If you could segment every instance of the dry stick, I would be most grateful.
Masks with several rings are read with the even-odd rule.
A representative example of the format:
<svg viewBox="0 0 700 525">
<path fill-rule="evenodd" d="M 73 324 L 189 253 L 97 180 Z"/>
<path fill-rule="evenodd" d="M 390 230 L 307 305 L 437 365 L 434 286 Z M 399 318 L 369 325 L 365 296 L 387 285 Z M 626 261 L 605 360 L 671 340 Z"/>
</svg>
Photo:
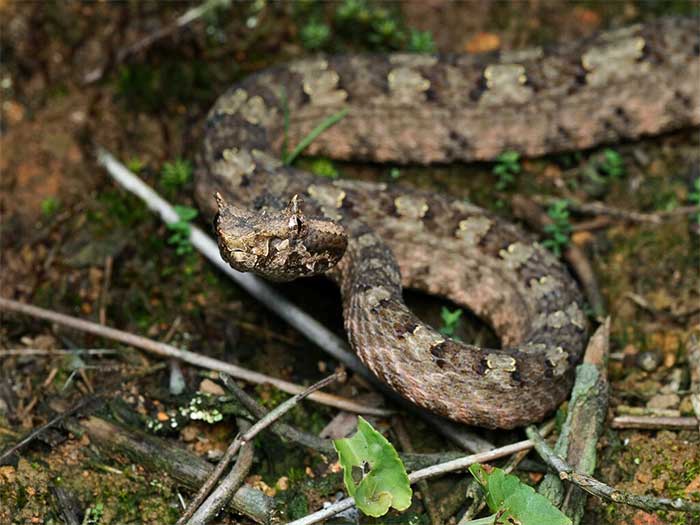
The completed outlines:
<svg viewBox="0 0 700 525">
<path fill-rule="evenodd" d="M 123 462 L 126 456 L 132 462 L 154 473 L 169 476 L 180 484 L 195 490 L 205 481 L 214 468 L 210 463 L 171 440 L 166 439 L 93 416 L 71 425 L 70 419 L 66 425 L 76 436 L 87 432 L 93 445 L 106 454 L 118 461 Z M 270 524 L 275 513 L 272 498 L 244 483 L 235 493 L 227 508 L 234 512 L 245 515 L 260 524 Z"/>
<path fill-rule="evenodd" d="M 315 391 L 335 381 L 345 377 L 345 372 L 341 370 L 312 385 L 302 392 L 283 402 L 245 432 L 234 439 L 210 476 L 200 489 L 175 525 L 184 525 L 201 505 L 242 445 L 250 441 L 261 431 L 268 427 L 302 400 Z"/>
<path fill-rule="evenodd" d="M 609 389 L 606 372 L 609 353 L 610 317 L 596 331 L 588 343 L 582 364 L 576 368 L 576 377 L 570 400 L 568 413 L 554 449 L 556 454 L 566 457 L 567 462 L 579 473 L 587 475 L 593 474 L 597 460 L 597 444 L 603 430 L 608 407 Z M 574 525 L 578 525 L 582 521 L 587 495 L 579 488 L 575 486 L 564 487 L 560 479 L 552 474 L 547 474 L 538 488 L 539 492 L 545 496 L 572 520 Z"/>
<path fill-rule="evenodd" d="M 585 290 L 587 299 L 596 317 L 601 319 L 605 314 L 605 308 L 604 303 L 595 274 L 588 259 L 580 248 L 570 242 L 564 253 L 565 258 L 573 268 Z M 535 201 L 520 195 L 515 195 L 511 201 L 514 214 L 539 231 L 543 231 L 546 225 L 552 224 L 552 219 L 545 213 L 541 209 Z"/>
<path fill-rule="evenodd" d="M 530 426 L 526 428 L 526 432 L 538 453 L 547 464 L 556 471 L 561 479 L 570 481 L 587 492 L 604 500 L 617 503 L 621 503 L 647 511 L 667 510 L 689 512 L 700 512 L 700 504 L 679 498 L 673 499 L 631 494 L 627 492 L 618 490 L 603 483 L 590 476 L 578 473 L 552 450 L 539 433 L 536 427 Z"/>
<path fill-rule="evenodd" d="M 82 399 L 74 405 L 56 416 L 46 423 L 33 430 L 24 438 L 1 454 L 0 455 L 0 464 L 13 454 L 20 450 L 35 439 L 42 433 L 49 428 L 55 425 L 99 399 L 110 390 L 123 383 L 150 374 L 163 368 L 164 364 L 159 364 L 118 379 L 116 382 L 102 388 L 97 394 L 92 394 Z"/>
<path fill-rule="evenodd" d="M 587 203 L 578 201 L 574 199 L 567 198 L 569 209 L 575 212 L 583 214 L 606 216 L 630 222 L 634 222 L 654 224 L 661 224 L 663 221 L 678 217 L 700 213 L 700 206 L 696 205 L 679 207 L 675 209 L 648 213 L 627 210 L 606 205 L 602 203 L 598 202 Z M 532 199 L 539 203 L 549 205 L 556 201 L 560 200 L 559 198 L 543 196 L 537 196 Z"/>
<path fill-rule="evenodd" d="M 472 464 L 492 461 L 533 447 L 533 442 L 528 439 L 488 451 L 470 455 L 412 472 L 408 475 L 409 481 L 412 484 L 422 480 L 465 469 Z M 286 525 L 310 525 L 329 518 L 352 507 L 354 503 L 353 497 L 348 497 L 321 510 L 289 523 Z"/>
<path fill-rule="evenodd" d="M 294 442 L 300 445 L 314 450 L 322 454 L 336 456 L 336 451 L 331 440 L 321 438 L 315 435 L 300 430 L 281 421 L 277 421 L 269 429 L 282 439 Z M 399 453 L 401 458 L 407 468 L 417 469 L 462 457 L 460 452 L 446 452 L 444 453 Z M 263 419 L 269 412 L 234 382 L 232 378 L 224 373 L 219 373 L 221 380 L 232 394 L 255 419 Z"/>
<path fill-rule="evenodd" d="M 205 525 L 215 518 L 226 506 L 233 495 L 243 483 L 252 465 L 254 456 L 254 444 L 251 440 L 242 445 L 237 460 L 229 473 L 193 515 L 189 522 L 189 525 Z M 244 432 L 249 431 L 251 424 L 242 418 L 237 418 L 237 423 L 240 430 Z"/>
<path fill-rule="evenodd" d="M 0 297 L 0 310 L 14 311 L 50 321 L 79 330 L 121 342 L 128 345 L 139 348 L 160 356 L 170 358 L 175 358 L 195 366 L 212 370 L 223 371 L 235 377 L 251 383 L 262 384 L 268 383 L 285 392 L 296 394 L 305 391 L 302 386 L 256 372 L 216 359 L 133 334 L 74 317 L 58 313 L 31 305 Z M 363 406 L 352 401 L 338 396 L 322 393 L 315 393 L 309 398 L 317 402 L 352 412 L 356 412 L 384 416 L 392 414 L 392 411 Z"/>
<path fill-rule="evenodd" d="M 171 24 L 161 28 L 151 33 L 129 46 L 119 51 L 116 57 L 114 65 L 118 65 L 130 56 L 135 54 L 149 47 L 155 42 L 163 38 L 172 34 L 200 18 L 215 7 L 226 4 L 226 0 L 206 0 L 203 4 L 188 10 Z M 83 78 L 83 84 L 89 84 L 97 81 L 101 79 L 108 68 L 108 64 L 89 71 Z"/>
<path fill-rule="evenodd" d="M 644 416 L 616 416 L 611 423 L 611 427 L 615 429 L 637 429 L 660 430 L 690 430 L 697 429 L 699 420 L 695 417 L 666 417 Z"/>
<path fill-rule="evenodd" d="M 196 226 L 190 226 L 190 243 L 211 262 L 243 289 L 325 352 L 368 381 L 384 394 L 398 404 L 416 412 L 441 433 L 466 450 L 478 452 L 493 448 L 492 444 L 446 419 L 439 418 L 411 404 L 378 380 L 350 350 L 344 341 L 312 317 L 276 291 L 261 279 L 251 274 L 238 272 L 229 266 L 220 256 L 217 243 Z M 181 220 L 173 207 L 103 148 L 97 148 L 97 159 L 118 184 L 137 196 L 167 224 Z"/>
</svg>

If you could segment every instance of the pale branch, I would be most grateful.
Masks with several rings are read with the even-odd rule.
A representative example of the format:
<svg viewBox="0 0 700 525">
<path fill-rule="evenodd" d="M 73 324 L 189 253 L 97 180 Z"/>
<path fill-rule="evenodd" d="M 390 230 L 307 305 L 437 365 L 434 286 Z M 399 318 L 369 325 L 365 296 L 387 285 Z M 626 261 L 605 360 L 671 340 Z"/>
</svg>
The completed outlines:
<svg viewBox="0 0 700 525">
<path fill-rule="evenodd" d="M 229 266 L 220 256 L 217 243 L 200 229 L 192 225 L 190 229 L 190 243 L 220 270 L 262 304 L 277 315 L 325 352 L 365 379 L 382 393 L 401 406 L 416 413 L 449 439 L 468 451 L 479 452 L 494 446 L 458 424 L 429 413 L 407 401 L 383 383 L 360 361 L 343 340 L 279 293 L 261 279 L 251 274 L 238 272 Z M 117 183 L 138 197 L 167 224 L 179 221 L 179 217 L 172 206 L 103 148 L 97 148 L 97 160 Z"/>
<path fill-rule="evenodd" d="M 270 384 L 283 391 L 293 394 L 297 394 L 304 391 L 304 387 L 213 358 L 193 352 L 177 348 L 171 345 L 81 319 L 12 300 L 0 297 L 0 310 L 13 311 L 60 324 L 75 329 L 117 341 L 149 352 L 162 357 L 174 358 L 198 367 L 225 372 L 236 378 L 255 384 Z M 312 395 L 310 399 L 314 401 L 348 411 L 385 416 L 394 412 L 388 410 L 364 406 L 342 397 L 319 392 Z"/>
<path fill-rule="evenodd" d="M 465 456 L 457 459 L 415 471 L 408 475 L 409 481 L 412 484 L 422 480 L 465 469 L 473 464 L 489 462 L 533 447 L 533 442 L 528 439 L 488 451 Z M 321 510 L 289 523 L 286 525 L 311 525 L 329 518 L 354 506 L 354 500 L 351 496 L 333 504 Z"/>
<path fill-rule="evenodd" d="M 697 429 L 699 420 L 695 417 L 668 417 L 646 416 L 624 415 L 622 416 L 616 416 L 611 423 L 611 427 L 615 429 L 636 429 L 659 430 L 690 430 Z"/>
<path fill-rule="evenodd" d="M 283 440 L 290 441 L 323 454 L 336 456 L 336 452 L 331 440 L 321 438 L 315 435 L 300 430 L 281 421 L 277 421 L 269 429 Z M 462 457 L 463 453 L 457 452 L 429 453 L 408 453 L 404 452 L 399 454 L 406 467 L 417 469 Z M 267 410 L 235 383 L 232 378 L 223 373 L 219 373 L 221 380 L 231 393 L 255 419 L 262 419 L 268 414 Z"/>
<path fill-rule="evenodd" d="M 345 372 L 341 370 L 308 387 L 302 392 L 285 401 L 278 406 L 240 435 L 235 438 L 227 449 L 224 455 L 181 516 L 176 525 L 185 525 L 207 497 L 225 470 L 243 445 L 251 440 L 260 432 L 271 425 L 283 415 L 293 408 L 302 400 L 318 390 L 335 381 L 345 377 Z"/>
<path fill-rule="evenodd" d="M 213 520 L 226 506 L 240 486 L 242 485 L 252 465 L 254 457 L 254 444 L 251 440 L 242 445 L 235 463 L 231 470 L 222 481 L 196 511 L 189 520 L 188 525 L 205 525 Z M 249 422 L 239 417 L 237 420 L 238 427 L 241 431 L 245 432 L 249 430 L 251 426 Z"/>
<path fill-rule="evenodd" d="M 697 422 L 700 430 L 700 333 L 695 332 L 690 334 L 687 341 L 687 348 L 688 364 L 690 371 L 690 399 Z"/>
<path fill-rule="evenodd" d="M 671 219 L 700 213 L 700 205 L 691 205 L 678 207 L 672 210 L 663 210 L 655 212 L 641 212 L 614 207 L 600 202 L 581 202 L 567 197 L 568 208 L 573 211 L 580 214 L 595 215 L 605 216 L 629 222 L 645 223 L 657 225 Z M 539 203 L 549 205 L 561 199 L 555 197 L 541 196 L 536 196 L 532 198 Z"/>
<path fill-rule="evenodd" d="M 569 481 L 591 494 L 607 501 L 624 504 L 647 511 L 668 510 L 672 511 L 693 512 L 700 512 L 700 503 L 690 501 L 679 498 L 674 499 L 632 494 L 627 492 L 616 489 L 588 475 L 576 472 L 550 448 L 534 426 L 526 427 L 526 432 L 538 453 L 547 464 L 556 471 L 561 479 Z"/>
</svg>

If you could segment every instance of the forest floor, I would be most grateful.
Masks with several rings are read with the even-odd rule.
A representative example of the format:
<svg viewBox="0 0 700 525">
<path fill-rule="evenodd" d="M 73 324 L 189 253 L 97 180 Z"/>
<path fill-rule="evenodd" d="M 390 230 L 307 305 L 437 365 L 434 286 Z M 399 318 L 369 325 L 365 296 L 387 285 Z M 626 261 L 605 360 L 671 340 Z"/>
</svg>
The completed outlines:
<svg viewBox="0 0 700 525">
<path fill-rule="evenodd" d="M 451 4 L 440 0 L 389 5 L 362 31 L 337 13 L 344 3 L 268 3 L 260 0 L 220 9 L 117 63 L 120 51 L 171 22 L 196 3 L 28 3 L 1 1 L 0 127 L 0 295 L 136 333 L 298 383 L 310 384 L 338 365 L 240 289 L 194 251 L 180 251 L 168 241 L 172 234 L 139 200 L 117 187 L 93 157 L 95 145 L 103 146 L 174 203 L 194 207 L 190 170 L 207 110 L 228 85 L 256 70 L 316 51 L 381 51 L 435 46 L 440 52 L 473 52 L 551 44 L 668 14 L 698 14 L 697 2 L 473 2 Z M 689 336 L 700 331 L 698 218 L 692 215 L 656 225 L 611 221 L 600 228 L 575 231 L 570 241 L 585 251 L 595 270 L 611 318 L 610 419 L 623 404 L 691 416 L 687 351 Z M 698 130 L 588 151 L 519 161 L 521 171 L 499 191 L 491 163 L 423 168 L 360 165 L 306 161 L 349 177 L 405 184 L 451 193 L 509 217 L 512 195 L 560 195 L 563 186 L 580 198 L 632 210 L 669 210 L 692 202 L 698 174 Z M 70 492 L 88 523 L 172 523 L 180 513 L 178 482 L 163 474 L 101 453 L 85 434 L 76 436 L 59 425 L 0 467 L 0 523 L 62 523 L 54 487 Z M 57 349 L 119 348 L 113 342 L 3 311 L 0 334 L 0 450 L 116 377 L 125 377 L 159 363 L 155 357 L 129 349 L 113 354 L 56 353 Z M 695 430 L 614 430 L 608 426 L 599 444 L 597 477 L 614 486 L 639 494 L 700 499 L 700 434 Z M 341 476 L 319 455 L 264 433 L 257 439 L 255 464 L 247 483 L 275 497 L 291 517 L 300 517 L 342 491 Z M 176 396 L 169 387 L 172 374 L 168 367 L 114 387 L 97 413 L 146 429 L 148 421 L 168 421 L 168 411 L 186 406 L 199 391 L 217 392 L 202 370 L 183 365 L 185 390 Z M 339 294 L 328 282 L 315 280 L 278 286 L 279 290 L 327 326 L 342 335 Z M 206 458 L 224 450 L 236 430 L 233 417 L 214 422 L 190 421 L 161 435 Z M 585 524 L 700 524 L 699 514 L 650 513 L 590 498 Z M 336 410 L 307 401 L 293 410 L 287 422 L 317 434 L 334 418 Z M 407 413 L 403 418 L 416 451 L 435 452 L 454 448 L 423 421 Z M 440 328 L 443 301 L 408 292 L 408 303 L 427 321 Z M 353 377 L 328 391 L 381 403 L 364 381 Z M 456 329 L 463 339 L 492 337 L 488 328 L 465 312 Z M 272 387 L 260 386 L 248 389 L 269 409 L 288 397 Z M 435 500 L 449 494 L 464 475 L 447 477 L 430 485 Z M 522 439 L 522 433 L 481 431 L 483 436 L 498 445 Z M 391 420 L 370 418 L 396 444 Z M 410 515 L 428 523 L 418 501 Z M 522 479 L 536 482 L 542 474 L 521 472 Z M 20 348 L 40 350 L 24 356 L 12 351 Z M 397 515 L 390 519 L 398 523 L 414 518 Z M 234 523 L 246 518 L 226 517 L 221 523 Z M 574 215 L 574 226 L 591 219 Z M 89 79 L 104 67 L 100 80 Z"/>
</svg>

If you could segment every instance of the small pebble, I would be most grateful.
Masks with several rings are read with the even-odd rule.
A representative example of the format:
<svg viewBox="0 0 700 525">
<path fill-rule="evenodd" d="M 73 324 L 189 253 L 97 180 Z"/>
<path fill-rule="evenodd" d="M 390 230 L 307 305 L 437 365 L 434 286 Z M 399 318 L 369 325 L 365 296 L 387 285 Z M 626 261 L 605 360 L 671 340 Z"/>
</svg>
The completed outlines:
<svg viewBox="0 0 700 525">
<path fill-rule="evenodd" d="M 651 372 L 657 369 L 659 365 L 661 360 L 659 355 L 657 352 L 649 351 L 645 351 L 638 354 L 637 359 L 637 363 L 638 367 L 647 372 Z"/>
<path fill-rule="evenodd" d="M 675 394 L 659 394 L 652 397 L 647 403 L 647 408 L 658 409 L 665 409 L 676 408 L 680 402 L 679 396 Z"/>
</svg>

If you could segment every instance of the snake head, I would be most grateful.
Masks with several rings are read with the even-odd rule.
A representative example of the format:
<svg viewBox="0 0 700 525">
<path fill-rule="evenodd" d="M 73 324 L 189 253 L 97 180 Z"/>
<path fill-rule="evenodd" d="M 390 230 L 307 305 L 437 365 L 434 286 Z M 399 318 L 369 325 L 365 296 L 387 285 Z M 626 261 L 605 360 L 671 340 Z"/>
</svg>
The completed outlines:
<svg viewBox="0 0 700 525">
<path fill-rule="evenodd" d="M 337 263 L 343 255 L 347 246 L 347 238 L 344 228 L 336 222 L 321 218 L 309 218 L 304 214 L 301 196 L 294 195 L 285 210 L 264 209 L 259 211 L 241 208 L 228 203 L 217 192 L 218 213 L 215 219 L 215 228 L 221 256 L 235 269 L 244 272 L 253 272 L 272 281 L 288 281 L 300 277 L 322 274 Z"/>
</svg>

